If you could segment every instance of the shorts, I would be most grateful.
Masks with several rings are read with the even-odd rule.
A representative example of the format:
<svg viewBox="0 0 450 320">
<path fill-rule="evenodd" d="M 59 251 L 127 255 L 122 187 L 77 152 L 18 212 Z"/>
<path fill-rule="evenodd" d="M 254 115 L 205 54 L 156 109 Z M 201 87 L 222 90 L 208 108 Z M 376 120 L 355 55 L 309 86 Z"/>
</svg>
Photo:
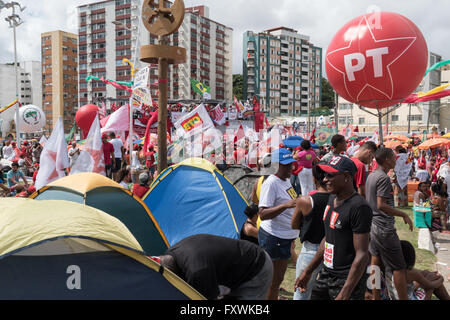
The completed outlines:
<svg viewBox="0 0 450 320">
<path fill-rule="evenodd" d="M 112 168 L 112 172 L 118 172 L 121 168 L 122 163 L 122 159 L 115 158 L 115 162 L 113 167 Z"/>
<path fill-rule="evenodd" d="M 378 257 L 382 260 L 384 267 L 393 270 L 406 270 L 406 264 L 404 260 L 402 251 L 400 241 L 396 232 L 395 231 L 385 231 L 376 226 L 377 225 L 372 224 L 370 236 L 369 251 L 372 256 Z"/>
<path fill-rule="evenodd" d="M 261 228 L 259 230 L 258 237 L 259 245 L 268 253 L 272 260 L 272 261 L 277 260 L 286 260 L 290 259 L 291 255 L 291 243 L 296 239 L 282 239 L 272 235 L 267 232 Z"/>
<path fill-rule="evenodd" d="M 331 274 L 323 267 L 319 273 L 314 286 L 311 293 L 311 300 L 335 300 L 338 295 L 347 281 L 347 277 L 342 278 Z M 368 278 L 366 273 L 364 273 L 351 294 L 349 300 L 365 300 L 366 285 L 367 279 Z"/>
</svg>

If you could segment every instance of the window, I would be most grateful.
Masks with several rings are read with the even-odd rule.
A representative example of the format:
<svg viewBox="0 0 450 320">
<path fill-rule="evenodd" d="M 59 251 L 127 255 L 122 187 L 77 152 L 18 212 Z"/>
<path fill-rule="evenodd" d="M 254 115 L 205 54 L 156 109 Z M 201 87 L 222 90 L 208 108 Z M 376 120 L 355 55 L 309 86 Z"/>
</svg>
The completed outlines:
<svg viewBox="0 0 450 320">
<path fill-rule="evenodd" d="M 399 116 L 397 115 L 392 115 L 391 118 L 392 121 L 394 122 L 399 120 Z"/>
<path fill-rule="evenodd" d="M 359 122 L 358 120 L 359 125 L 361 125 L 365 123 L 365 118 L 359 118 Z"/>
<path fill-rule="evenodd" d="M 409 120 L 412 121 L 422 121 L 422 115 L 413 115 L 409 116 L 408 114 L 408 122 Z"/>
</svg>

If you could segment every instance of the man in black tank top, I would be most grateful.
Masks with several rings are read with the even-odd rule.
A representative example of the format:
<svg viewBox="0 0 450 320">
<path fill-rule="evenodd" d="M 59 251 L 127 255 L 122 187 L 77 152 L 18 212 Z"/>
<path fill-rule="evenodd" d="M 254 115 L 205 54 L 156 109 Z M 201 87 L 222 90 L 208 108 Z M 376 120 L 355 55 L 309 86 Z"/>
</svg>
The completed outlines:
<svg viewBox="0 0 450 320">
<path fill-rule="evenodd" d="M 326 190 L 326 186 L 324 182 L 324 172 L 318 166 L 314 166 L 312 170 L 315 185 L 317 186 L 317 190 L 310 195 L 301 197 L 297 201 L 297 205 L 293 217 L 291 225 L 293 229 L 300 229 L 300 240 L 302 243 L 302 250 L 297 260 L 296 273 L 297 279 L 313 259 L 324 236 L 324 225 L 322 219 L 324 210 L 328 204 L 330 193 Z M 294 294 L 294 300 L 309 300 L 311 296 L 311 290 L 314 285 L 317 275 L 321 268 L 320 264 L 313 272 L 306 291 L 302 293 L 298 288 Z"/>
<path fill-rule="evenodd" d="M 295 289 L 306 290 L 313 271 L 323 262 L 324 266 L 319 275 L 311 294 L 311 300 L 363 300 L 366 289 L 366 278 L 365 273 L 369 260 L 369 237 L 373 213 L 369 205 L 355 190 L 353 184 L 353 177 L 356 170 L 355 165 L 349 158 L 337 156 L 332 158 L 328 165 L 318 165 L 325 173 L 325 182 L 328 190 L 332 195 L 324 212 L 323 217 L 325 236 L 314 259 L 295 282 Z"/>
</svg>

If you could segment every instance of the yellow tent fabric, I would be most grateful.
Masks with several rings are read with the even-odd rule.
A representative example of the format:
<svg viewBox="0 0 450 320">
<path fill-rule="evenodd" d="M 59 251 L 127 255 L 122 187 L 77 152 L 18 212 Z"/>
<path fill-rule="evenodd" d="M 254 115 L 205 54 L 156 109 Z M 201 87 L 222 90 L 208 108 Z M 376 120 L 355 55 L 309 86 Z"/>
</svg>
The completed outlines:
<svg viewBox="0 0 450 320">
<path fill-rule="evenodd" d="M 142 248 L 128 229 L 117 219 L 99 210 L 88 206 L 66 201 L 54 200 L 39 201 L 30 199 L 18 198 L 5 198 L 1 200 L 0 211 L 0 256 L 7 254 L 46 240 L 67 236 L 76 237 L 84 237 L 102 241 L 142 252 Z"/>
<path fill-rule="evenodd" d="M 57 180 L 49 184 L 49 186 L 54 186 L 65 187 L 79 192 L 82 194 L 84 194 L 95 188 L 99 187 L 108 186 L 121 188 L 122 186 L 114 181 L 106 177 L 96 173 L 81 173 L 79 174 L 71 175 Z"/>
<path fill-rule="evenodd" d="M 52 239 L 68 237 L 77 238 L 85 238 L 101 242 L 114 250 L 122 253 L 156 271 L 160 271 L 161 265 L 142 254 L 142 248 L 127 228 L 117 219 L 97 209 L 72 202 L 57 200 L 37 200 L 21 198 L 3 198 L 0 204 L 0 232 L 2 236 L 0 240 L 0 257 L 16 252 Z M 169 282 L 191 299 L 196 300 L 205 300 L 203 296 L 170 271 L 165 269 L 163 275 Z"/>
</svg>

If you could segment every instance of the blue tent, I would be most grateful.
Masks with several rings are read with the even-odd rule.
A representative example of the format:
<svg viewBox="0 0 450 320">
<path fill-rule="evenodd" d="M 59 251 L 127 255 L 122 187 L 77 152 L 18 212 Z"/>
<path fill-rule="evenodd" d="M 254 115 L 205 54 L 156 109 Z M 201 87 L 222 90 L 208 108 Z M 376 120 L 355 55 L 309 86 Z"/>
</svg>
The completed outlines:
<svg viewBox="0 0 450 320">
<path fill-rule="evenodd" d="M 290 148 L 293 149 L 299 147 L 301 144 L 305 139 L 301 137 L 297 136 L 291 136 L 283 140 L 283 145 L 284 144 L 286 148 Z M 315 149 L 319 149 L 319 146 L 315 144 L 311 143 L 312 148 Z"/>
<path fill-rule="evenodd" d="M 171 247 L 184 238 L 198 234 L 209 234 L 238 239 L 243 225 L 246 220 L 244 210 L 248 204 L 242 195 L 218 169 L 208 161 L 203 159 L 194 158 L 186 160 L 163 171 L 153 183 L 149 192 L 143 199 L 155 218 Z"/>
</svg>

